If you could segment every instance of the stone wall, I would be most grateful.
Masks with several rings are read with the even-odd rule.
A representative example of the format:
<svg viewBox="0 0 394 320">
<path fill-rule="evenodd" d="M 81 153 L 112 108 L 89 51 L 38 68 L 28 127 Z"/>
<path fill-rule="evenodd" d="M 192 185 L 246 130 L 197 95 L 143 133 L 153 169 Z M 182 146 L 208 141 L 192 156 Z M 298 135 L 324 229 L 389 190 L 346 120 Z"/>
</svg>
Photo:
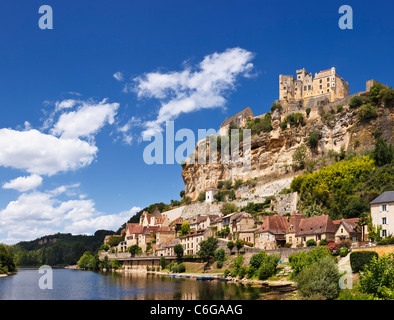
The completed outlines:
<svg viewBox="0 0 394 320">
<path fill-rule="evenodd" d="M 381 246 L 363 247 L 357 248 L 353 248 L 352 250 L 353 252 L 358 251 L 373 251 L 378 253 L 379 257 L 383 256 L 385 254 L 394 253 L 394 245 L 385 245 Z"/>
</svg>

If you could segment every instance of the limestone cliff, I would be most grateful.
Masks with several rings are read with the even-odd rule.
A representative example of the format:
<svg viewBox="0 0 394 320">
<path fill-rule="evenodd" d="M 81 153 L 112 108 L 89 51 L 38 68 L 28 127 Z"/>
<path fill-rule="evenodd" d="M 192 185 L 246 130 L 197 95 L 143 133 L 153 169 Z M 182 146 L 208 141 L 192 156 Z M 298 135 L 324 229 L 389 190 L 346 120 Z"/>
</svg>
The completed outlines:
<svg viewBox="0 0 394 320">
<path fill-rule="evenodd" d="M 347 152 L 357 151 L 359 153 L 373 148 L 374 139 L 372 133 L 378 129 L 382 132 L 382 137 L 388 142 L 394 143 L 393 124 L 394 108 L 381 107 L 377 108 L 377 118 L 366 122 L 361 122 L 357 116 L 359 109 L 350 109 L 348 106 L 351 97 L 338 101 L 312 107 L 308 116 L 305 109 L 300 106 L 295 112 L 302 113 L 307 123 L 303 126 L 287 126 L 286 130 L 279 127 L 287 114 L 277 108 L 271 115 L 272 130 L 268 132 L 262 132 L 257 135 L 252 135 L 251 148 L 251 170 L 246 171 L 231 162 L 227 165 L 217 164 L 191 164 L 187 162 L 184 166 L 182 174 L 185 185 L 185 194 L 195 200 L 201 191 L 205 191 L 211 188 L 216 188 L 219 180 L 233 180 L 240 179 L 245 181 L 251 178 L 257 178 L 259 186 L 276 181 L 291 178 L 303 172 L 294 170 L 292 156 L 296 149 L 302 145 L 306 145 L 309 135 L 314 131 L 318 131 L 320 135 L 318 145 L 313 151 L 307 146 L 307 158 L 312 161 L 316 161 L 316 166 L 325 165 L 320 161 L 323 155 L 327 155 L 329 149 L 340 153 L 341 149 Z M 343 111 L 337 112 L 337 105 L 343 105 Z M 198 151 L 196 147 L 196 155 Z"/>
</svg>

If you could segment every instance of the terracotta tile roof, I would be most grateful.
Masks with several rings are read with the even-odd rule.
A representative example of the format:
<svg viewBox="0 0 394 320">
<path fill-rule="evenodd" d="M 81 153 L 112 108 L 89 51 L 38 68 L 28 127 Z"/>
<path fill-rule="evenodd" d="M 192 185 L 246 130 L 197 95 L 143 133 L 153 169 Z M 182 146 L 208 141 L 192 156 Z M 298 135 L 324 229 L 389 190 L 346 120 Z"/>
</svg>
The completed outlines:
<svg viewBox="0 0 394 320">
<path fill-rule="evenodd" d="M 268 216 L 260 227 L 256 232 L 259 233 L 266 232 L 270 232 L 274 234 L 285 234 L 289 224 L 286 217 L 284 216 L 280 216 L 276 215 L 274 216 Z"/>
<path fill-rule="evenodd" d="M 286 231 L 288 233 L 292 233 L 296 232 L 297 229 L 301 220 L 306 218 L 304 214 L 299 213 L 295 213 L 290 216 L 289 223 L 288 227 Z"/>
<path fill-rule="evenodd" d="M 335 233 L 336 231 L 336 227 L 328 215 L 320 215 L 322 216 L 317 216 L 304 219 L 301 220 L 296 231 L 296 236 L 309 235 L 315 234 L 330 233 Z"/>
<path fill-rule="evenodd" d="M 348 219 L 336 220 L 332 222 L 336 225 L 337 231 L 341 224 L 342 224 L 346 231 L 350 234 L 356 234 L 361 232 L 361 228 L 360 227 L 357 223 L 359 219 L 360 218 L 350 218 L 352 219 Z"/>
</svg>

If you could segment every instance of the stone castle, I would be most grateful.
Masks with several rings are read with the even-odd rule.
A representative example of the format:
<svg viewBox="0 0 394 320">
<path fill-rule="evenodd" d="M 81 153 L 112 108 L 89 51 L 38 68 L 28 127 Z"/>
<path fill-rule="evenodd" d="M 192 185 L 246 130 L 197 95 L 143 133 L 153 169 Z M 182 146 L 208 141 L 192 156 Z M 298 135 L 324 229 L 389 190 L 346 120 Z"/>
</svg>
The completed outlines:
<svg viewBox="0 0 394 320">
<path fill-rule="evenodd" d="M 337 74 L 335 68 L 331 68 L 315 74 L 314 78 L 312 73 L 308 73 L 304 68 L 296 71 L 296 78 L 292 75 L 279 75 L 279 101 L 285 101 L 300 100 L 306 103 L 311 99 L 321 98 L 330 100 L 330 102 L 347 97 L 349 94 L 349 84 Z"/>
</svg>

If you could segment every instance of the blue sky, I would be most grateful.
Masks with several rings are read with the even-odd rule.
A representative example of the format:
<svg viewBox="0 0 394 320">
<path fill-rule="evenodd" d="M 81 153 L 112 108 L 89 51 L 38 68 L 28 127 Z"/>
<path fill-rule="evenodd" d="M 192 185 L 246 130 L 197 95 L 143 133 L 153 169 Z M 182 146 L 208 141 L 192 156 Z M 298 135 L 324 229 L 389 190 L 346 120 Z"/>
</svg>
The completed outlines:
<svg viewBox="0 0 394 320">
<path fill-rule="evenodd" d="M 392 14 L 394 7 L 393 1 L 183 1 L 46 1 L 25 1 L 19 2 L 8 1 L 2 4 L 3 15 L 0 24 L 0 242 L 13 243 L 57 232 L 91 233 L 100 228 L 115 229 L 141 208 L 155 202 L 168 202 L 172 199 L 179 199 L 179 191 L 184 189 L 180 164 L 146 165 L 142 154 L 148 142 L 141 141 L 142 134 L 153 127 L 157 130 L 163 127 L 162 119 L 169 118 L 175 121 L 175 130 L 187 128 L 192 130 L 218 128 L 225 118 L 250 105 L 255 115 L 267 112 L 278 95 L 278 74 L 295 74 L 296 69 L 304 68 L 313 73 L 333 67 L 349 83 L 351 94 L 365 89 L 365 80 L 372 78 L 392 86 L 394 48 Z M 354 30 L 341 30 L 338 26 L 338 8 L 345 3 L 353 8 Z M 45 3 L 53 8 L 53 30 L 40 30 L 38 8 Z M 192 103 L 187 112 L 182 112 L 185 101 Z M 159 79 L 173 81 L 173 85 L 155 81 Z M 224 68 L 231 64 L 231 71 Z"/>
</svg>

